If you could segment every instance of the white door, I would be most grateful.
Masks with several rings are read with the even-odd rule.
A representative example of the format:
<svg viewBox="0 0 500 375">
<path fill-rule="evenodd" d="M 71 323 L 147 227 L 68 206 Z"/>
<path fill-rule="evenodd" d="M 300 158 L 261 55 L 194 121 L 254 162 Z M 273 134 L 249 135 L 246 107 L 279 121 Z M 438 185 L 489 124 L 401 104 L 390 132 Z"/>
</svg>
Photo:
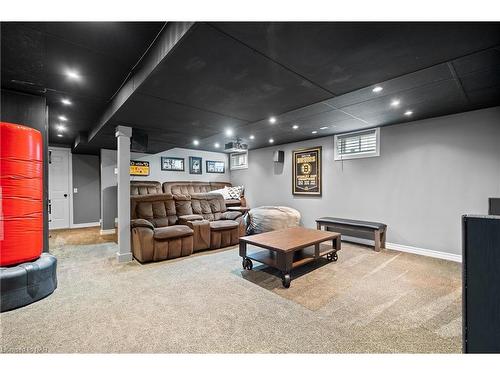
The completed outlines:
<svg viewBox="0 0 500 375">
<path fill-rule="evenodd" d="M 69 150 L 62 150 L 50 149 L 49 168 L 49 229 L 70 228 L 70 201 L 69 180 L 70 176 L 69 171 L 69 160 L 70 154 Z"/>
</svg>

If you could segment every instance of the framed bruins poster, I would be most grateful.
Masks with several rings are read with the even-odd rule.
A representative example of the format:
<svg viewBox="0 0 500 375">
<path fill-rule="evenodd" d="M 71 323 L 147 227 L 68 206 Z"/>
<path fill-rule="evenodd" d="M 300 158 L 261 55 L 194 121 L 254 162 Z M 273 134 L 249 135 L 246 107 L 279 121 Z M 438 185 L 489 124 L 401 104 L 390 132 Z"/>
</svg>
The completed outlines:
<svg viewBox="0 0 500 375">
<path fill-rule="evenodd" d="M 321 147 L 314 147 L 316 148 L 305 149 L 293 151 L 293 195 L 312 195 L 321 196 L 322 192 L 321 159 Z"/>
</svg>

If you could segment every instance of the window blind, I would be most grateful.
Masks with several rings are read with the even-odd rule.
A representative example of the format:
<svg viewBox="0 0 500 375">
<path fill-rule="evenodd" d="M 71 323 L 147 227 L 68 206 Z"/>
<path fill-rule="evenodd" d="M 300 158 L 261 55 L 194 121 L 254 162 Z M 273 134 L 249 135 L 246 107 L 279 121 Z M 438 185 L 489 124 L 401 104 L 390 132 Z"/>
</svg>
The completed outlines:
<svg viewBox="0 0 500 375">
<path fill-rule="evenodd" d="M 336 148 L 336 160 L 347 159 L 347 158 L 369 156 L 378 156 L 379 152 L 378 151 L 378 129 L 379 128 L 339 135 L 335 136 Z"/>
</svg>

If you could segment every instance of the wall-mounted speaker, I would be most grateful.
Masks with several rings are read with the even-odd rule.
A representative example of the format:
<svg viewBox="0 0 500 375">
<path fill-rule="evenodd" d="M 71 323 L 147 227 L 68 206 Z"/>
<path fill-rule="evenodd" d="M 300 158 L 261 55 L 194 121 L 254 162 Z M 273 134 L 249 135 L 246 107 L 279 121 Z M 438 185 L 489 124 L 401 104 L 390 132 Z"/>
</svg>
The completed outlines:
<svg viewBox="0 0 500 375">
<path fill-rule="evenodd" d="M 283 163 L 284 161 L 284 151 L 278 150 L 274 152 L 273 161 L 279 163 Z"/>
</svg>

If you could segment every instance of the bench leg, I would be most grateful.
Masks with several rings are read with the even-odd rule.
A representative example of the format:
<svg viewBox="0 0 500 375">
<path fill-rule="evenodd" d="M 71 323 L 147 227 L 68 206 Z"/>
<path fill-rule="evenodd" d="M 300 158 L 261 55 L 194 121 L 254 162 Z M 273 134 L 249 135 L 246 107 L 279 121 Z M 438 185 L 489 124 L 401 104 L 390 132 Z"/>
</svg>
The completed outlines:
<svg viewBox="0 0 500 375">
<path fill-rule="evenodd" d="M 317 230 L 321 230 L 321 223 L 317 222 Z"/>
<path fill-rule="evenodd" d="M 374 249 L 376 252 L 380 252 L 381 244 L 381 239 L 380 230 L 375 230 L 374 233 L 374 240 L 375 244 Z"/>
<path fill-rule="evenodd" d="M 382 234 L 381 232 L 381 247 L 385 249 L 386 247 L 386 230 L 383 230 Z"/>
</svg>

